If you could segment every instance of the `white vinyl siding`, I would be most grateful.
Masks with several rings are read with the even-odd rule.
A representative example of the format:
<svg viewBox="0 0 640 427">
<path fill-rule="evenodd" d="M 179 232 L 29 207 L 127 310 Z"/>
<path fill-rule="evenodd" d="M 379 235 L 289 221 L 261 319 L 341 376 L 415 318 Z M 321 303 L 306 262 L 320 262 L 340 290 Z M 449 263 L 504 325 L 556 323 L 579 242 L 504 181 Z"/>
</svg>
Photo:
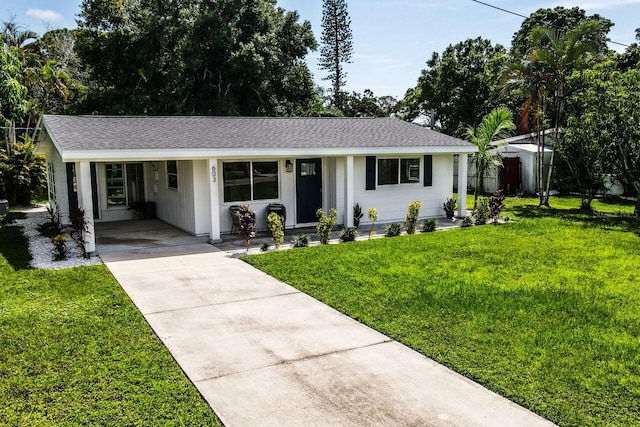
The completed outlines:
<svg viewBox="0 0 640 427">
<path fill-rule="evenodd" d="M 189 160 L 177 161 L 177 170 L 179 186 L 179 191 L 169 188 L 167 180 L 166 162 L 155 162 L 159 170 L 158 177 L 159 175 L 158 191 L 155 195 L 157 217 L 166 222 L 192 234 L 196 234 L 195 228 L 194 197 L 193 172 L 193 161 Z"/>
</svg>

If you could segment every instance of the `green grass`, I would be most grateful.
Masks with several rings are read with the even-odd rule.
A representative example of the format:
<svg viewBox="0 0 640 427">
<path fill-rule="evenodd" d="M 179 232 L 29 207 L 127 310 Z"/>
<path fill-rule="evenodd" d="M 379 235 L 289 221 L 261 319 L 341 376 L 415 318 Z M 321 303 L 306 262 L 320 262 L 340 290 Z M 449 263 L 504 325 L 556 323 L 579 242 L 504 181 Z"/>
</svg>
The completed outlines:
<svg viewBox="0 0 640 427">
<path fill-rule="evenodd" d="M 633 214 L 635 206 L 633 201 L 622 199 L 618 197 L 605 197 L 607 198 L 596 199 L 592 201 L 592 208 L 595 212 L 599 212 L 613 214 Z M 581 205 L 581 201 L 580 197 L 574 196 L 551 196 L 549 202 L 551 209 L 572 210 L 580 210 Z M 526 198 L 511 197 L 506 199 L 505 203 L 508 208 L 515 206 L 522 206 L 537 207 L 539 203 L 539 199 L 530 197 Z M 473 194 L 467 194 L 467 209 L 472 210 L 474 198 Z M 453 195 L 457 198 L 457 194 Z"/>
<path fill-rule="evenodd" d="M 40 426 L 75 425 L 144 426 L 161 425 L 190 426 L 221 425 L 212 411 L 183 373 L 130 300 L 104 266 L 87 267 L 54 271 L 28 269 L 30 258 L 20 227 L 7 226 L 0 229 L 0 425 Z"/>
<path fill-rule="evenodd" d="M 518 220 L 501 226 L 488 226 L 442 232 L 268 253 L 245 258 L 248 262 L 349 315 L 551 420 L 563 426 L 617 426 L 640 425 L 640 233 L 638 220 L 622 218 L 596 218 L 578 208 L 573 199 L 552 198 L 552 209 L 535 207 L 535 199 L 508 199 L 509 216 Z"/>
</svg>

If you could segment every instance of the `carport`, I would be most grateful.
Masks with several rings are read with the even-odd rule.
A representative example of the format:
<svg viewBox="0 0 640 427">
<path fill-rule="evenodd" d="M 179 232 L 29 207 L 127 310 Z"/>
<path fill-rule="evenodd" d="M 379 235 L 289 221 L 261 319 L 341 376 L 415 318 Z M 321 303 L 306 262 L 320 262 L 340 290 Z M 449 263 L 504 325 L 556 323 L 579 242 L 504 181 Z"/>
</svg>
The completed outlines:
<svg viewBox="0 0 640 427">
<path fill-rule="evenodd" d="M 157 219 L 149 219 L 147 220 L 132 220 L 95 223 L 96 251 L 100 254 L 125 251 L 147 250 L 156 248 L 179 247 L 207 243 L 208 237 L 196 237 Z"/>
</svg>

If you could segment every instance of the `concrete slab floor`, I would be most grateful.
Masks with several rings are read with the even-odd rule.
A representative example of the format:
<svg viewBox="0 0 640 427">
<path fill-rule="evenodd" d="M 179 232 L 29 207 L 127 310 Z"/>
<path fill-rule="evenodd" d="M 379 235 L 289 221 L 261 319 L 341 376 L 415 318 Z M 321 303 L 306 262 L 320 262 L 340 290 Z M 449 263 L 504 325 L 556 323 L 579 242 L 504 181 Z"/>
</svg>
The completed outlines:
<svg viewBox="0 0 640 427">
<path fill-rule="evenodd" d="M 96 249 L 97 254 L 154 248 L 161 248 L 181 246 L 208 242 L 208 237 L 196 237 L 156 219 L 154 220 L 134 220 L 110 222 L 99 222 L 95 223 Z"/>
<path fill-rule="evenodd" d="M 552 424 L 547 421 L 377 332 L 209 245 L 191 245 L 187 248 L 154 248 L 102 254 L 103 260 L 185 372 L 226 426 L 273 426 L 326 425 L 354 426 L 377 425 L 484 426 L 548 426 Z"/>
</svg>

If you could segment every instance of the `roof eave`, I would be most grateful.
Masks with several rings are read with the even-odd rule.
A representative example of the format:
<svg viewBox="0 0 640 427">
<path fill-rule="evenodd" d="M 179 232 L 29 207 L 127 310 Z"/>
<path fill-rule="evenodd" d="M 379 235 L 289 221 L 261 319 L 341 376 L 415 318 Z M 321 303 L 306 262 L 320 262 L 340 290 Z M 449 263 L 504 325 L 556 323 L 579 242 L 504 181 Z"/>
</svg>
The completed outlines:
<svg viewBox="0 0 640 427">
<path fill-rule="evenodd" d="M 471 154 L 479 150 L 476 145 L 460 146 L 376 147 L 338 148 L 268 148 L 258 149 L 254 148 L 196 149 L 131 149 L 109 150 L 67 150 L 63 153 L 56 144 L 64 162 L 93 161 L 125 161 L 198 159 L 221 158 L 276 157 L 310 157 L 314 156 L 327 157 L 378 155 L 440 154 Z"/>
</svg>

